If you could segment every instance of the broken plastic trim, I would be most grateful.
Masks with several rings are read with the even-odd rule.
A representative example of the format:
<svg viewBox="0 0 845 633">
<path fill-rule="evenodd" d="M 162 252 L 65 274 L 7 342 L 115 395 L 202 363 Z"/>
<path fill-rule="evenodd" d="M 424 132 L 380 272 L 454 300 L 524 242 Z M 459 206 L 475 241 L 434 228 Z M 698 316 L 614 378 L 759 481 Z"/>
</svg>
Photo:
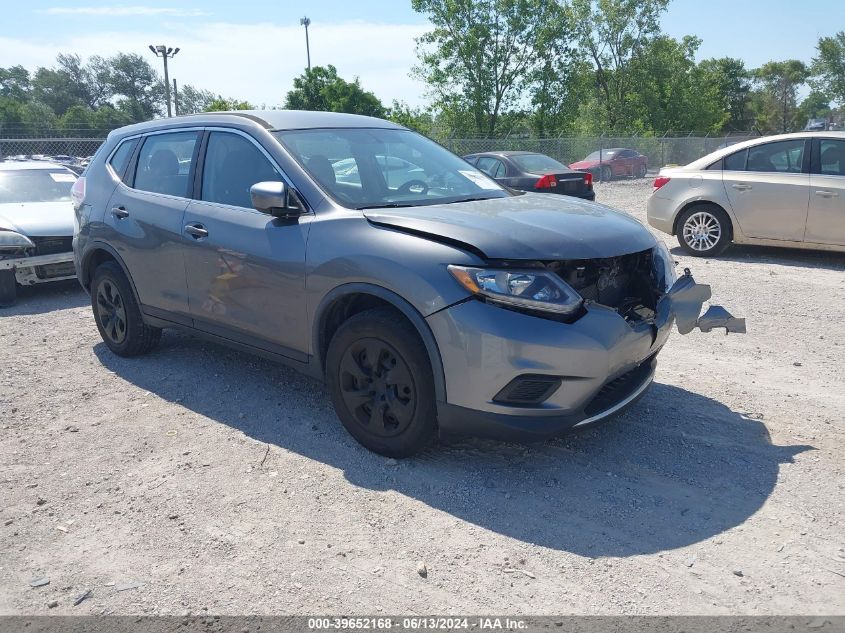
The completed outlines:
<svg viewBox="0 0 845 633">
<path fill-rule="evenodd" d="M 709 332 L 716 328 L 724 328 L 726 332 L 746 333 L 745 319 L 735 317 L 721 306 L 712 306 L 701 316 L 701 310 L 704 302 L 710 299 L 712 295 L 710 285 L 696 284 L 689 269 L 685 269 L 683 275 L 677 279 L 668 292 L 657 301 L 655 323 L 659 329 L 674 318 L 679 333 L 683 335 L 691 332 L 697 327 L 703 332 Z"/>
</svg>

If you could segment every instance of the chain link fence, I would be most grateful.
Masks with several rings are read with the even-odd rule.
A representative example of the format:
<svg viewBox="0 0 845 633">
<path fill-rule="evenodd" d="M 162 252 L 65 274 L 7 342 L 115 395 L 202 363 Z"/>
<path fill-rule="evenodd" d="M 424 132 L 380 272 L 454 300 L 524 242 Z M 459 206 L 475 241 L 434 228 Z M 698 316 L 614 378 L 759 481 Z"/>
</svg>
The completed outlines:
<svg viewBox="0 0 845 633">
<path fill-rule="evenodd" d="M 581 137 L 531 138 L 510 137 L 506 138 L 469 138 L 459 139 L 451 138 L 440 141 L 443 145 L 458 155 L 466 155 L 471 153 L 516 150 L 536 152 L 548 155 L 567 165 L 582 160 L 590 153 L 613 148 L 624 148 L 636 150 L 647 157 L 649 168 L 655 170 L 668 165 L 682 165 L 687 164 L 722 147 L 757 137 L 757 133 L 738 133 L 725 136 L 668 136 L 630 136 L 613 137 L 607 136 Z"/>
<path fill-rule="evenodd" d="M 60 156 L 64 157 L 85 158 L 93 155 L 105 139 L 101 138 L 73 137 L 69 138 L 57 137 L 33 138 L 0 138 L 0 160 L 11 158 L 46 158 Z"/>
<path fill-rule="evenodd" d="M 617 137 L 603 136 L 587 137 L 526 138 L 520 137 L 498 138 L 450 138 L 440 141 L 443 145 L 458 155 L 489 151 L 522 150 L 546 154 L 566 164 L 581 160 L 592 152 L 614 148 L 626 148 L 633 149 L 647 156 L 650 169 L 656 169 L 668 165 L 682 165 L 693 161 L 722 147 L 759 136 L 751 132 L 726 136 L 639 136 Z M 69 156 L 81 159 L 93 155 L 105 138 L 47 136 L 43 138 L 0 138 L 0 159 L 17 158 Z"/>
</svg>

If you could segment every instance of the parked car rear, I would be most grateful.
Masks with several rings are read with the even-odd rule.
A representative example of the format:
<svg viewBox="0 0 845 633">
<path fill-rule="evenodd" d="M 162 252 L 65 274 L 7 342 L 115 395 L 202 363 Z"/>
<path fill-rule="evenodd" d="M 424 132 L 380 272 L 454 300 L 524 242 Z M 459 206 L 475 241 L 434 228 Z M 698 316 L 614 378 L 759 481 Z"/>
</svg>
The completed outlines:
<svg viewBox="0 0 845 633">
<path fill-rule="evenodd" d="M 642 178 L 646 176 L 648 169 L 648 160 L 646 156 L 633 149 L 623 148 L 611 148 L 594 151 L 582 160 L 568 165 L 572 169 L 588 171 L 605 182 L 617 177 L 629 177 Z"/>
<path fill-rule="evenodd" d="M 544 154 L 522 151 L 504 151 L 469 154 L 463 158 L 500 183 L 512 189 L 541 193 L 554 193 L 578 197 L 589 200 L 595 200 L 592 173 L 570 169 L 558 161 Z"/>
</svg>

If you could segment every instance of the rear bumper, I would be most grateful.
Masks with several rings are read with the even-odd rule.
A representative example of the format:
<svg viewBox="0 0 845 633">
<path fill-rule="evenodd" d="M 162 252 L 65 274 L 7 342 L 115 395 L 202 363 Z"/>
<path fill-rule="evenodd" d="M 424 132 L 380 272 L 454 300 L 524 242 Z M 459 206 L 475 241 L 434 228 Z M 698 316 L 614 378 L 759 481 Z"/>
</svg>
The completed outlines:
<svg viewBox="0 0 845 633">
<path fill-rule="evenodd" d="M 674 235 L 675 204 L 673 200 L 652 194 L 649 198 L 647 204 L 647 220 L 650 225 L 662 232 L 670 235 Z"/>
</svg>

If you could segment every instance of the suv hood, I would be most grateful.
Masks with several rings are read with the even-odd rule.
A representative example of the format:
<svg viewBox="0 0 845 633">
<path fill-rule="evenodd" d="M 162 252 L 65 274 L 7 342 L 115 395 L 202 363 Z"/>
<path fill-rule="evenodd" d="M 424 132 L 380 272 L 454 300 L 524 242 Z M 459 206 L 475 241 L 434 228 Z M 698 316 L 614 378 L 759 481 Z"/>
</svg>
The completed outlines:
<svg viewBox="0 0 845 633">
<path fill-rule="evenodd" d="M 561 195 L 528 193 L 524 195 L 478 201 L 394 209 L 373 209 L 364 211 L 365 217 L 372 223 L 467 246 L 491 259 L 547 260 L 607 258 L 646 250 L 655 247 L 657 241 L 642 224 L 626 214 L 603 205 Z"/>
<path fill-rule="evenodd" d="M 74 229 L 74 211 L 71 201 L 51 202 L 11 203 L 0 204 L 0 229 L 6 229 L 15 231 L 30 237 L 37 237 L 48 236 L 52 237 L 73 235 Z"/>
</svg>

